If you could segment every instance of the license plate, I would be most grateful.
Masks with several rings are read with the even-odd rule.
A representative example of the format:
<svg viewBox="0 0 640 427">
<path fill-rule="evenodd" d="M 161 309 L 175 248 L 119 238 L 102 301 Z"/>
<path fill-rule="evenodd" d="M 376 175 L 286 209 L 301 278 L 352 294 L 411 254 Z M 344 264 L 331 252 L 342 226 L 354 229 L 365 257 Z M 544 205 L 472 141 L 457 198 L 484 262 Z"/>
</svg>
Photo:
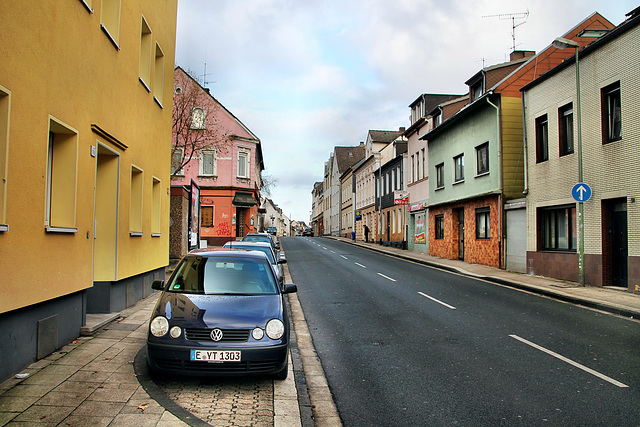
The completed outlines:
<svg viewBox="0 0 640 427">
<path fill-rule="evenodd" d="M 190 350 L 190 360 L 193 361 L 221 362 L 241 362 L 241 351 L 220 351 L 198 350 Z"/>
</svg>

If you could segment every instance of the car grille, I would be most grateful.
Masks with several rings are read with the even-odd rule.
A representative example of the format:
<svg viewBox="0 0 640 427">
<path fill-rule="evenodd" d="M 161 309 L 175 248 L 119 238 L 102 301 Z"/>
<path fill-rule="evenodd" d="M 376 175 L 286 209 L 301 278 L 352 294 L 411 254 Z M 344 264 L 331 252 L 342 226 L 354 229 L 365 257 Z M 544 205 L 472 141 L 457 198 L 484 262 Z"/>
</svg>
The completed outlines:
<svg viewBox="0 0 640 427">
<path fill-rule="evenodd" d="M 177 371 L 213 373 L 261 373 L 272 372 L 278 365 L 278 360 L 273 360 L 246 362 L 212 363 L 185 361 L 166 359 L 156 359 L 155 362 L 159 368 Z"/>
<path fill-rule="evenodd" d="M 248 341 L 250 330 L 240 329 L 222 329 L 223 334 L 223 338 L 217 342 L 224 343 L 236 343 Z M 194 341 L 206 341 L 211 342 L 212 340 L 210 335 L 212 330 L 210 329 L 201 329 L 185 328 L 185 336 L 187 340 Z"/>
</svg>

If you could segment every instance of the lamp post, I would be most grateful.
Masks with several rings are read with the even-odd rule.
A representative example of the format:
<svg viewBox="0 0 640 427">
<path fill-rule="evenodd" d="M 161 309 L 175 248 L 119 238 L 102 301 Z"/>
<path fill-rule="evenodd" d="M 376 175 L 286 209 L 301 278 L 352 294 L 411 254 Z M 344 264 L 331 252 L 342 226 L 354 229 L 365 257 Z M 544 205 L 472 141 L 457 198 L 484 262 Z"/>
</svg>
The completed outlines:
<svg viewBox="0 0 640 427">
<path fill-rule="evenodd" d="M 558 49 L 563 49 L 572 47 L 575 49 L 576 81 L 577 94 L 576 101 L 577 128 L 578 134 L 577 138 L 578 170 L 578 182 L 582 184 L 583 180 L 582 136 L 581 117 L 581 99 L 579 65 L 579 57 L 578 53 L 580 46 L 577 42 L 563 38 L 556 38 L 551 45 Z M 578 270 L 579 276 L 578 281 L 580 286 L 585 286 L 584 255 L 584 203 L 578 201 Z"/>
</svg>

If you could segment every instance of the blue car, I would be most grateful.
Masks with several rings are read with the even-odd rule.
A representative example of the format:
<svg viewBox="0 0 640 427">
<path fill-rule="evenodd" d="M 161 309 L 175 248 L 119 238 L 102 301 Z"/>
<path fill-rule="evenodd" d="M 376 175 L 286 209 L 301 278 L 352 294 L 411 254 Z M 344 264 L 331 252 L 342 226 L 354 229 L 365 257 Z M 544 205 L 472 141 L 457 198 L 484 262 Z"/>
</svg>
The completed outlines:
<svg viewBox="0 0 640 427">
<path fill-rule="evenodd" d="M 150 372 L 202 376 L 207 375 L 220 376 L 271 375 L 278 379 L 286 379 L 288 371 L 289 332 L 289 319 L 283 299 L 284 294 L 298 291 L 294 284 L 278 286 L 278 279 L 265 254 L 259 251 L 220 249 L 192 251 L 184 257 L 167 283 L 163 281 L 154 281 L 151 288 L 163 291 L 152 313 L 147 340 L 147 361 Z"/>
</svg>

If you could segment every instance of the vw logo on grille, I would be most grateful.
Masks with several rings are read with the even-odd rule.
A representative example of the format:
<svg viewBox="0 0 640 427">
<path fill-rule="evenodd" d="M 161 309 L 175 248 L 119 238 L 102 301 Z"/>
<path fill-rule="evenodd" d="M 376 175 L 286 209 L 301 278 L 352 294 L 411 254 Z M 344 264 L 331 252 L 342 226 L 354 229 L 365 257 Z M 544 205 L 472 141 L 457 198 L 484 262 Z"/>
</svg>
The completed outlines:
<svg viewBox="0 0 640 427">
<path fill-rule="evenodd" d="M 223 337 L 223 333 L 221 329 L 220 329 L 217 328 L 212 330 L 210 335 L 212 340 L 217 342 L 221 340 Z"/>
</svg>

